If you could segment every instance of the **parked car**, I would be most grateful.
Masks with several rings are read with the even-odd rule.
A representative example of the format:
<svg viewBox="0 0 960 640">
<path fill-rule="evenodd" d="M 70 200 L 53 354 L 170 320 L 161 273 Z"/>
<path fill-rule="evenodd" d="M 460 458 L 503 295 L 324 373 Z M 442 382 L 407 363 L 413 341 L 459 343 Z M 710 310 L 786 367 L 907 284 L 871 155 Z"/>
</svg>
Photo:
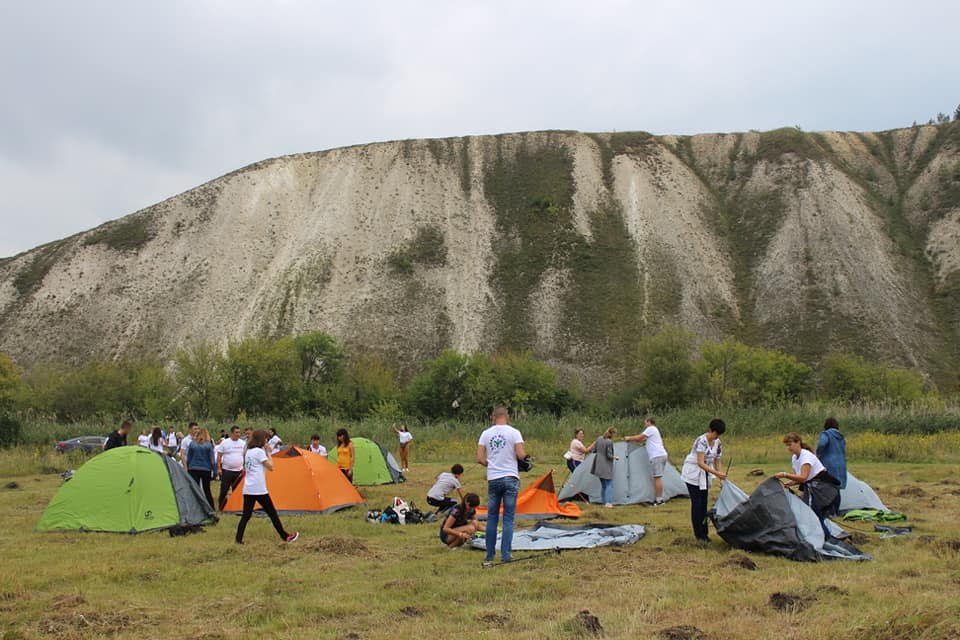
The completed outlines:
<svg viewBox="0 0 960 640">
<path fill-rule="evenodd" d="M 81 449 L 86 453 L 102 450 L 107 438 L 102 436 L 81 436 L 56 443 L 56 451 L 63 453 L 77 449 Z"/>
</svg>

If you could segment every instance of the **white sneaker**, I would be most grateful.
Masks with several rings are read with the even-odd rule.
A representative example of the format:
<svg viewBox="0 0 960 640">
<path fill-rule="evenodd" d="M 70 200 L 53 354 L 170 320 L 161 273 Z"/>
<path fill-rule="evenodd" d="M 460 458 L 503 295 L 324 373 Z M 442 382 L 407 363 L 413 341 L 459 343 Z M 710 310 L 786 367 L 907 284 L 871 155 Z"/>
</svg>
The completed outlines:
<svg viewBox="0 0 960 640">
<path fill-rule="evenodd" d="M 613 506 L 613 504 L 611 503 L 607 503 L 603 505 L 606 508 L 612 508 Z"/>
</svg>

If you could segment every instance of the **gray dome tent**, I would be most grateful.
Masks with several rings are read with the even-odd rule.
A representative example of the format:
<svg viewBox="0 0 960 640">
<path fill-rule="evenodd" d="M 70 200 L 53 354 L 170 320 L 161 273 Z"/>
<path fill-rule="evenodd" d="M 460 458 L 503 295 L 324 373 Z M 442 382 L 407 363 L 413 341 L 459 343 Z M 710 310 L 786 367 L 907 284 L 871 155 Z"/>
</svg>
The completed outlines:
<svg viewBox="0 0 960 640">
<path fill-rule="evenodd" d="M 841 500 L 839 510 L 842 513 L 856 509 L 875 509 L 887 511 L 887 509 L 873 489 L 866 483 L 858 479 L 848 472 L 847 477 L 846 487 L 840 490 L 840 496 Z"/>
<path fill-rule="evenodd" d="M 615 442 L 614 453 L 619 459 L 614 461 L 613 503 L 619 505 L 645 503 L 652 503 L 656 496 L 649 458 L 645 447 L 626 442 Z M 595 454 L 591 453 L 586 456 L 584 461 L 573 473 L 564 485 L 558 496 L 558 500 L 562 502 L 587 497 L 591 503 L 601 503 L 601 487 L 599 479 L 590 472 Z M 671 464 L 666 464 L 663 477 L 663 500 L 688 496 L 686 486 L 679 473 Z"/>
</svg>

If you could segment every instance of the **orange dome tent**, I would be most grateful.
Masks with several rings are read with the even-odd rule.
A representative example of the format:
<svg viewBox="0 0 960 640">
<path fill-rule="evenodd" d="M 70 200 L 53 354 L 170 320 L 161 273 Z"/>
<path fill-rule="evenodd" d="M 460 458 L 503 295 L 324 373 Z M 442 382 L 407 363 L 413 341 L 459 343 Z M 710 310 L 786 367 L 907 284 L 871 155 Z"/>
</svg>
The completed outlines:
<svg viewBox="0 0 960 640">
<path fill-rule="evenodd" d="M 559 517 L 572 518 L 579 518 L 583 513 L 577 504 L 570 503 L 560 504 L 557 499 L 551 469 L 525 489 L 520 492 L 517 498 L 516 517 L 528 519 L 547 519 Z M 478 519 L 486 519 L 487 509 L 484 505 L 477 508 Z"/>
<path fill-rule="evenodd" d="M 363 499 L 354 487 L 343 475 L 335 465 L 322 456 L 291 445 L 273 456 L 274 471 L 266 473 L 268 491 L 275 506 L 280 513 L 327 513 L 363 503 Z M 234 489 L 223 510 L 226 513 L 241 513 L 243 508 L 242 480 Z"/>
</svg>

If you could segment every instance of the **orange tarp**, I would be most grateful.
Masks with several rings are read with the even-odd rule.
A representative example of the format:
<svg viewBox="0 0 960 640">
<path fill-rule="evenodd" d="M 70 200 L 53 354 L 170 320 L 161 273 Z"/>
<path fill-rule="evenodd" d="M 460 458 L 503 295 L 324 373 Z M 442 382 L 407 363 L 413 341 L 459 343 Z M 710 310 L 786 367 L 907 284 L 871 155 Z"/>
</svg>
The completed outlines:
<svg viewBox="0 0 960 640">
<path fill-rule="evenodd" d="M 517 499 L 516 518 L 529 518 L 546 519 L 556 517 L 577 518 L 583 515 L 580 507 L 572 503 L 560 504 L 557 499 L 551 469 L 525 489 L 520 492 Z M 486 518 L 487 509 L 484 505 L 477 509 L 478 518 Z"/>
<path fill-rule="evenodd" d="M 296 447 L 288 447 L 273 457 L 274 471 L 266 471 L 267 489 L 273 503 L 279 512 L 291 513 L 316 512 L 325 513 L 363 503 L 363 499 L 354 487 L 343 475 L 335 465 L 322 456 Z M 243 512 L 242 479 L 229 498 L 223 512 Z"/>
</svg>

